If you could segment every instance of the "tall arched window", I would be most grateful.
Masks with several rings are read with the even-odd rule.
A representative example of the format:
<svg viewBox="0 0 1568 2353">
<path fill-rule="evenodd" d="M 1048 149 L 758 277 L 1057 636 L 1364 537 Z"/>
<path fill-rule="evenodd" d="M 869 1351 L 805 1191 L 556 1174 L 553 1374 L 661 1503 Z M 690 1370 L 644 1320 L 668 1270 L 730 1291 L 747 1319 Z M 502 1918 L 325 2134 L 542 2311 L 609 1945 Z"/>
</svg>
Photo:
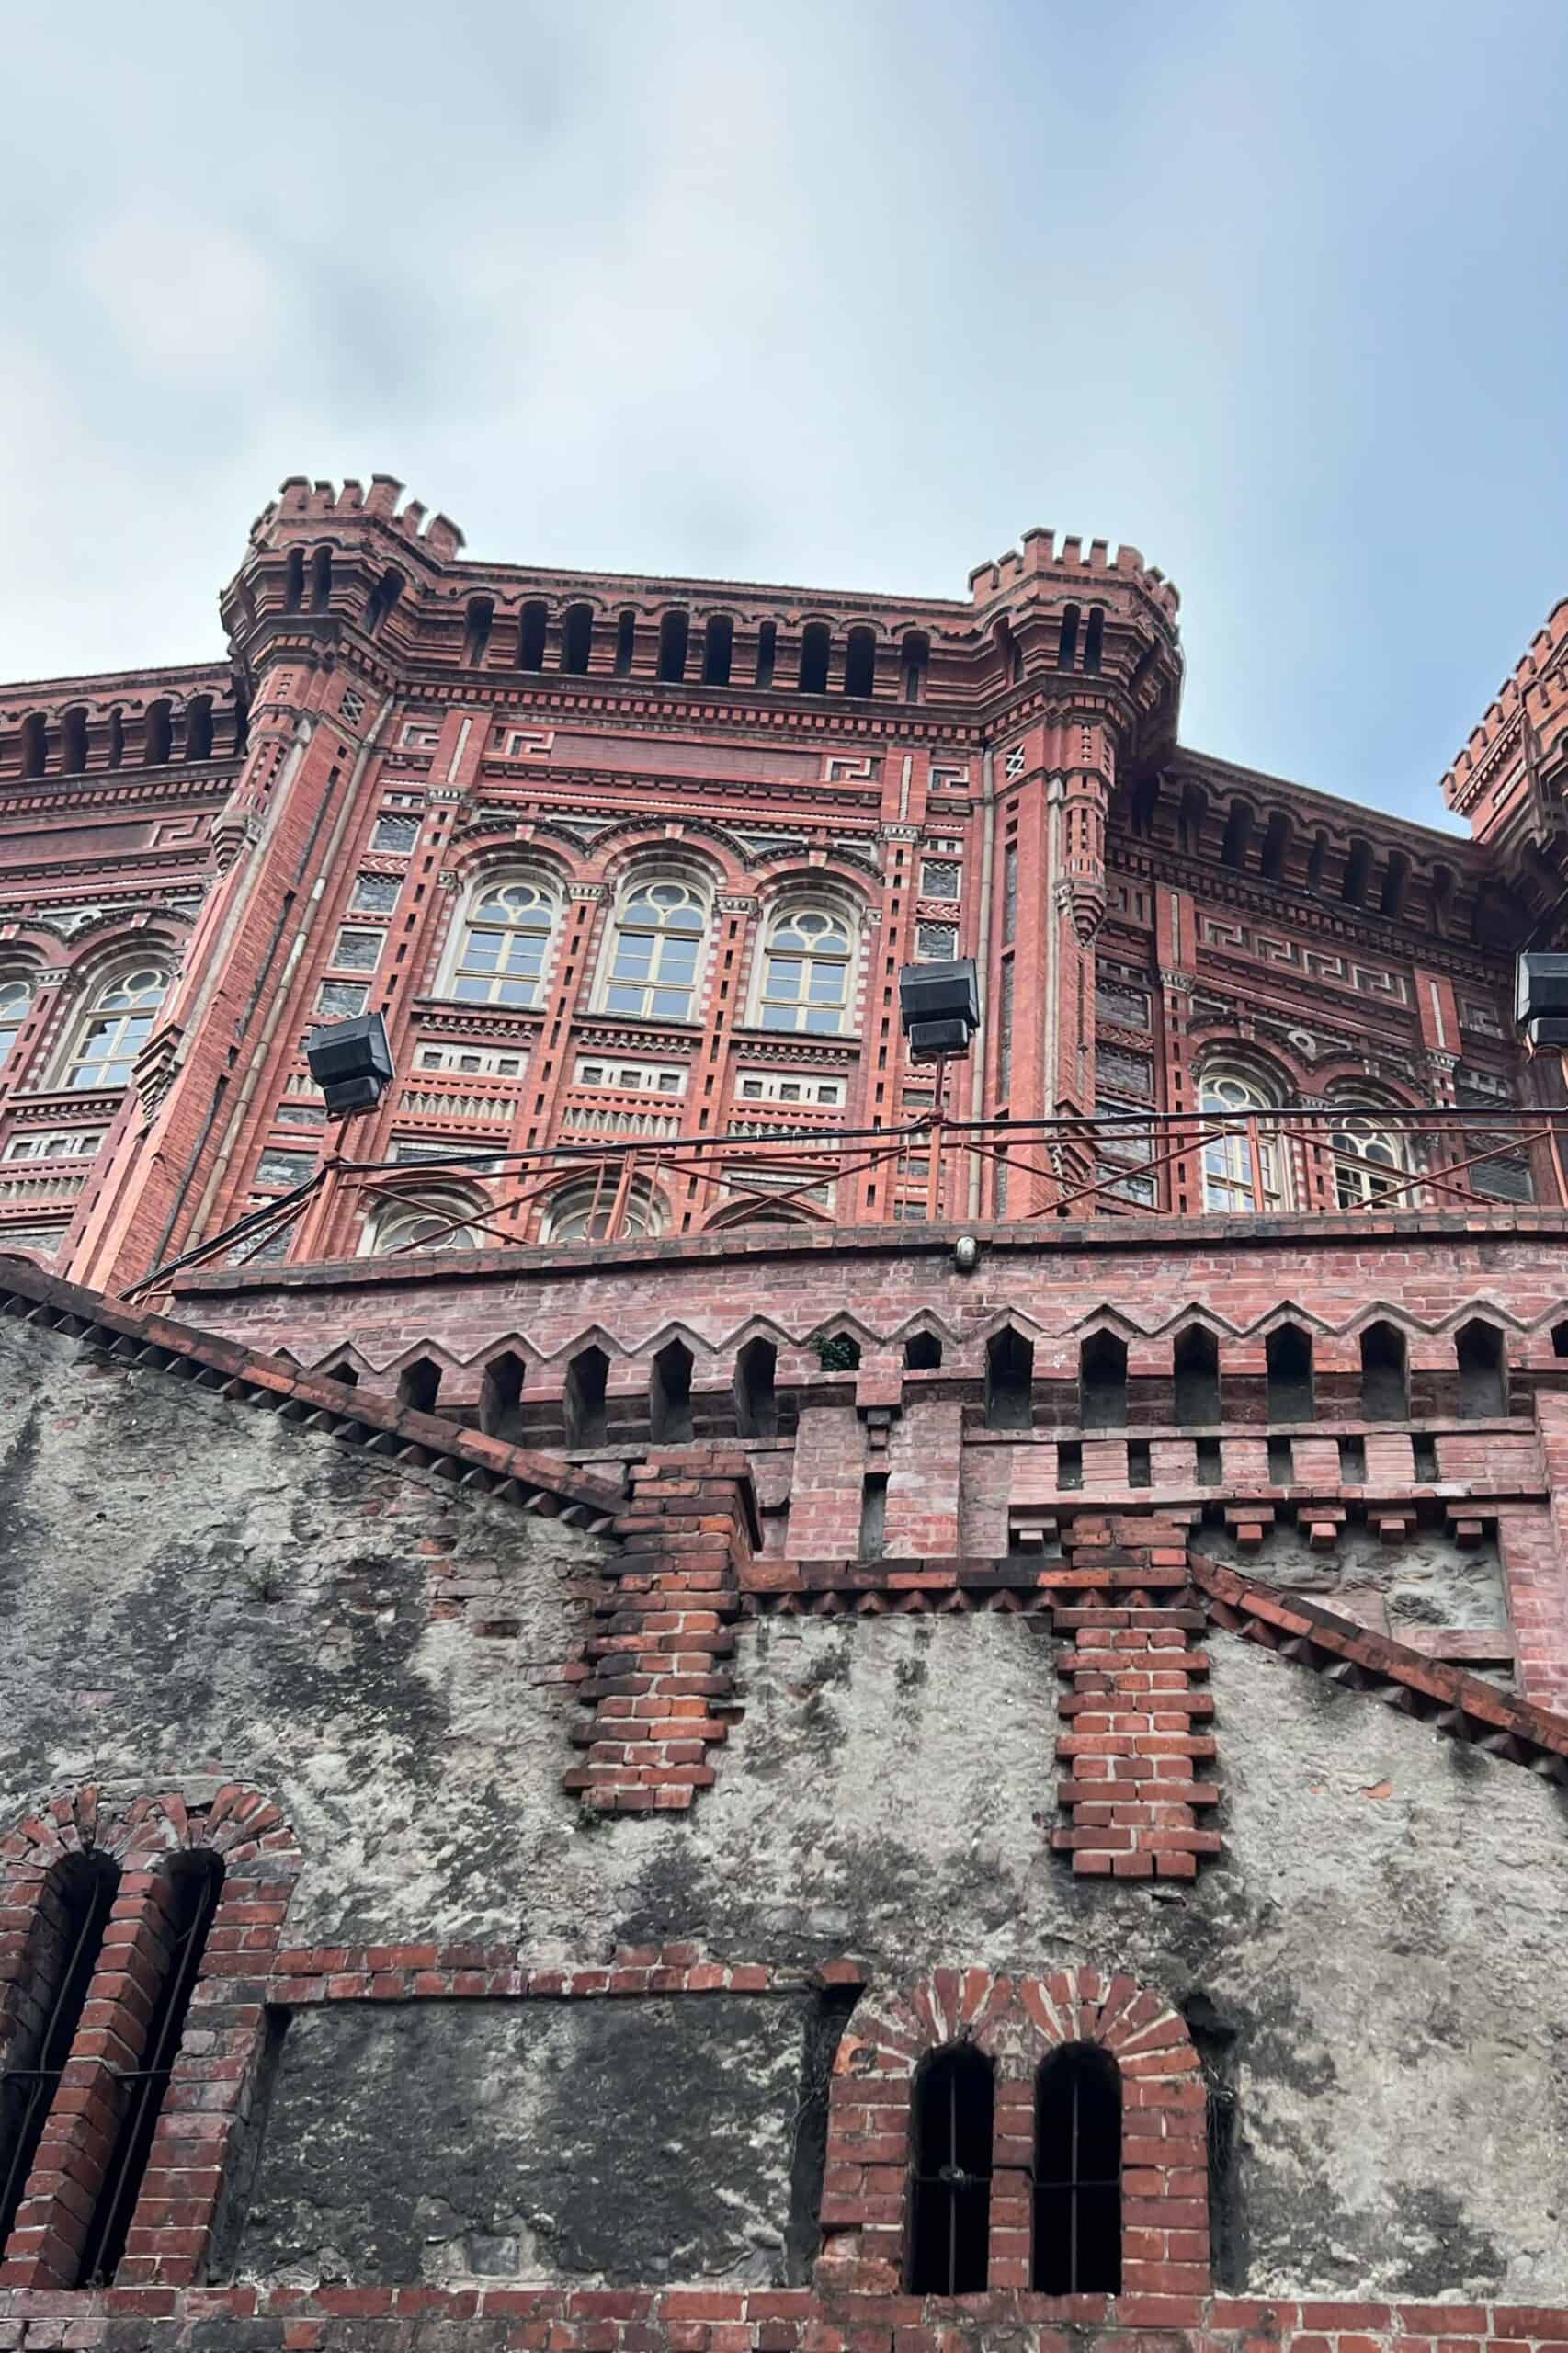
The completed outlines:
<svg viewBox="0 0 1568 2353">
<path fill-rule="evenodd" d="M 1080 2043 L 1061 2047 L 1040 2064 L 1036 2087 L 1033 2245 L 1030 2286 L 1048 2294 L 1117 2293 L 1121 2280 L 1121 2090 L 1119 2071 L 1110 2055 L 1094 2045 Z"/>
<path fill-rule="evenodd" d="M 546 1212 L 542 1239 L 549 1243 L 599 1242 L 608 1238 L 613 1219 L 618 1239 L 656 1236 L 664 1223 L 659 1199 L 645 1183 L 633 1182 L 621 1203 L 619 1219 L 615 1218 L 619 1172 L 610 1166 L 598 1177 L 571 1185 L 554 1196 Z"/>
<path fill-rule="evenodd" d="M 685 881 L 665 878 L 636 884 L 623 901 L 617 917 L 603 1009 L 608 1013 L 683 1022 L 692 1017 L 699 961 L 706 922 L 706 909 L 696 889 Z"/>
<path fill-rule="evenodd" d="M 987 2286 L 994 2099 L 994 2072 L 990 2060 L 971 2044 L 956 2044 L 937 2052 L 923 2068 L 915 2086 L 908 2288 L 915 2294 L 956 2295 L 982 2290 Z"/>
<path fill-rule="evenodd" d="M 1280 1208 L 1283 1204 L 1280 1147 L 1278 1138 L 1266 1130 L 1248 1130 L 1244 1115 L 1278 1108 L 1262 1084 L 1246 1074 L 1216 1068 L 1204 1073 L 1199 1084 L 1199 1108 L 1203 1112 L 1236 1115 L 1223 1131 L 1210 1135 L 1203 1147 L 1204 1208 L 1209 1213 L 1254 1213 Z"/>
<path fill-rule="evenodd" d="M 841 915 L 816 907 L 794 907 L 775 915 L 767 937 L 759 1011 L 761 1028 L 835 1036 L 846 1029 L 853 939 L 849 924 Z"/>
<path fill-rule="evenodd" d="M 1413 1207 L 1413 1188 L 1401 1181 L 1408 1165 L 1404 1138 L 1396 1128 L 1388 1125 L 1386 1113 L 1363 1101 L 1363 1105 L 1335 1104 L 1334 1115 L 1339 1123 L 1331 1138 L 1335 1199 L 1339 1209 L 1358 1209 L 1392 1197 L 1396 1206 Z"/>
<path fill-rule="evenodd" d="M 122 1088 L 130 1085 L 135 1058 L 150 1033 L 169 982 L 163 969 L 149 963 L 120 969 L 98 983 L 75 1032 L 63 1079 L 73 1090 Z"/>
<path fill-rule="evenodd" d="M 451 996 L 463 1001 L 527 1008 L 540 1004 L 543 973 L 555 912 L 554 899 L 534 881 L 517 878 L 477 884 L 468 905 L 450 986 Z"/>
<path fill-rule="evenodd" d="M 4 2246 L 16 2217 L 81 2018 L 119 1879 L 119 1868 L 108 1857 L 71 1854 L 55 1864 L 43 1881 L 23 1951 L 20 1985 L 22 2000 L 17 2031 L 4 2049 L 7 2065 L 0 2071 L 0 2247 Z"/>
<path fill-rule="evenodd" d="M 27 981 L 18 975 L 0 977 L 0 1070 L 3 1070 L 29 1009 L 31 990 Z"/>
</svg>

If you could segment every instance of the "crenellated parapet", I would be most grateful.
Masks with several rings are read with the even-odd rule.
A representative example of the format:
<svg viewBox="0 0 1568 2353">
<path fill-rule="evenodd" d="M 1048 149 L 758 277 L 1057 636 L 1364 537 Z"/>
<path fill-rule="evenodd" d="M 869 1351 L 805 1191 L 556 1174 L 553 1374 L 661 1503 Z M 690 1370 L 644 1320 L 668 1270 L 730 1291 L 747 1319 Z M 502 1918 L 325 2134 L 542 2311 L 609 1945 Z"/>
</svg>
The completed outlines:
<svg viewBox="0 0 1568 2353">
<path fill-rule="evenodd" d="M 1447 804 L 1469 822 L 1474 839 L 1489 855 L 1494 891 L 1545 940 L 1562 942 L 1568 903 L 1568 603 L 1560 600 L 1471 735 L 1441 784 Z"/>
</svg>

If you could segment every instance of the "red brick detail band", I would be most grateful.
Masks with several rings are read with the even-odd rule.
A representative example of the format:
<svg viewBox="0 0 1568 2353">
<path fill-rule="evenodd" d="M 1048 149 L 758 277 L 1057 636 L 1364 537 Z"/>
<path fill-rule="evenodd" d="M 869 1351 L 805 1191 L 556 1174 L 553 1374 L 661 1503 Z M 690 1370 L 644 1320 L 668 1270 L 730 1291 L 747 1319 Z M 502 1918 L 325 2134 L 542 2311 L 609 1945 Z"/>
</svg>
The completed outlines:
<svg viewBox="0 0 1568 2353">
<path fill-rule="evenodd" d="M 66 1854 L 96 1847 L 119 1860 L 122 1875 L 76 2033 L 0 2268 L 0 2288 L 68 2289 L 74 2285 L 127 2094 L 123 2075 L 141 2066 L 152 2001 L 168 1960 L 163 1938 L 169 1857 L 202 1847 L 223 1857 L 224 1879 L 180 2048 L 165 2094 L 116 2284 L 187 2283 L 200 2277 L 232 2135 L 245 2109 L 262 2041 L 263 1997 L 301 1856 L 278 1806 L 254 1790 L 230 1783 L 199 1804 L 175 1793 L 138 1798 L 120 1814 L 100 1820 L 97 1790 L 59 1799 L 0 1842 L 1 1993 L 23 1965 L 28 1924 L 50 1870 Z"/>
<path fill-rule="evenodd" d="M 623 1549 L 606 1562 L 597 1628 L 585 1649 L 589 1674 L 577 1687 L 579 1699 L 594 1708 L 593 1721 L 576 1737 L 586 1760 L 566 1773 L 565 1785 L 600 1813 L 683 1810 L 715 1779 L 708 1753 L 725 1739 L 740 1575 L 758 1540 L 757 1520 L 747 1460 L 739 1450 L 688 1449 L 651 1457 L 634 1471 L 632 1500 L 613 1524 Z"/>
<path fill-rule="evenodd" d="M 971 2042 L 994 2062 L 995 2098 L 989 2278 L 993 2290 L 1028 2290 L 1030 2273 L 1030 2170 L 1033 2161 L 1035 2074 L 1041 2060 L 1063 2043 L 1096 2043 L 1114 2057 L 1121 2074 L 1123 2110 L 1122 2305 L 1142 2296 L 1199 2298 L 1210 2289 L 1204 2087 L 1188 2029 L 1161 1995 L 1088 1968 L 1017 1980 L 975 1968 L 941 1969 L 907 1991 L 864 1995 L 840 2043 L 830 2087 L 819 2283 L 880 2295 L 898 2289 L 905 2275 L 911 2125 L 915 2077 L 926 2055 L 958 2040 Z M 1085 2319 L 1104 2313 L 1105 2298 L 1066 2299 L 1096 2307 Z"/>
<path fill-rule="evenodd" d="M 1219 1854 L 1219 1831 L 1199 1825 L 1221 1795 L 1217 1782 L 1199 1774 L 1217 1756 L 1214 1736 L 1198 1729 L 1212 1713 L 1212 1697 L 1197 1686 L 1209 1671 L 1208 1654 L 1189 1644 L 1205 1620 L 1196 1609 L 1132 1606 L 1058 1610 L 1054 1623 L 1064 1639 L 1057 1665 L 1068 1686 L 1059 1703 L 1065 1727 L 1056 1751 L 1069 1776 L 1058 1790 L 1072 1824 L 1052 1833 L 1053 1848 L 1070 1854 L 1075 1874 L 1193 1879 L 1200 1858 Z"/>
</svg>

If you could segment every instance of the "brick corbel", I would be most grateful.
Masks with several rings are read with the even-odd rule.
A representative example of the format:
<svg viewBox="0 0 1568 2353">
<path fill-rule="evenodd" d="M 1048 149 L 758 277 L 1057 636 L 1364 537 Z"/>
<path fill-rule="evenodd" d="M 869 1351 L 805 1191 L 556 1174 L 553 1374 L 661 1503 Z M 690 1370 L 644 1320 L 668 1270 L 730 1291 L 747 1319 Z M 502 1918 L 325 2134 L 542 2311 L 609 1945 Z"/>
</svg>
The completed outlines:
<svg viewBox="0 0 1568 2353">
<path fill-rule="evenodd" d="M 741 1577 L 761 1539 L 747 1457 L 738 1450 L 692 1447 L 652 1456 L 633 1470 L 631 1503 L 613 1522 L 622 1549 L 603 1564 L 604 1589 L 577 1695 L 595 1713 L 577 1737 L 586 1758 L 565 1775 L 565 1786 L 598 1813 L 686 1810 L 715 1777 L 709 1753 L 727 1737 L 734 1621 L 739 1610 Z"/>
</svg>

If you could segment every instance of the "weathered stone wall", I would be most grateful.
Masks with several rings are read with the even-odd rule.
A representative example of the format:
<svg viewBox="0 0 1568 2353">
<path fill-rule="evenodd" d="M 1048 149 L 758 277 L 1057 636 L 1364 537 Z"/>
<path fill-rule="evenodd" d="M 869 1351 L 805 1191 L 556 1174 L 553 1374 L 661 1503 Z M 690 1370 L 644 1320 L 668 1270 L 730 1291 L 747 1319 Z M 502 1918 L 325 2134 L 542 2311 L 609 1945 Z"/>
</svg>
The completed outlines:
<svg viewBox="0 0 1568 2353">
<path fill-rule="evenodd" d="M 683 1945 L 771 1972 L 766 2003 L 721 1991 L 684 2010 L 653 1984 L 576 2022 L 573 2009 L 469 2003 L 370 2016 L 355 2004 L 302 2017 L 283 2036 L 258 2176 L 234 2260 L 302 2274 L 330 2256 L 356 2278 L 451 2278 L 479 2242 L 517 2237 L 518 2274 L 649 2279 L 593 2230 L 636 2150 L 654 2148 L 676 2185 L 647 2227 L 698 2274 L 770 2278 L 791 2223 L 792 2121 L 803 2081 L 807 1972 L 848 1951 L 881 1984 L 908 1984 L 939 1962 L 1035 1972 L 1076 1963 L 1129 1972 L 1182 2007 L 1233 2123 L 1233 2153 L 1215 2181 L 1220 2283 L 1256 2293 L 1566 2295 L 1562 1948 L 1568 1927 L 1562 1797 L 1542 1780 L 1218 1633 L 1211 1637 L 1225 1852 L 1191 1884 L 1085 1882 L 1053 1855 L 1057 1663 L 1042 1621 L 1016 1616 L 761 1620 L 739 1631 L 736 1722 L 712 1789 L 689 1815 L 595 1822 L 560 1793 L 577 1709 L 565 1680 L 604 1542 L 358 1454 L 159 1375 L 90 1358 L 64 1339 L 0 1324 L 0 1803 L 12 1817 L 50 1791 L 95 1780 L 109 1802 L 224 1773 L 276 1796 L 306 1854 L 283 1941 L 300 1947 L 485 1939 L 538 1964 L 601 1969 L 621 1946 Z M 606 2096 L 630 2039 L 645 2033 L 653 2074 Z M 540 2224 L 550 2168 L 574 2186 L 559 2235 Z M 628 2193 L 622 2238 L 644 2229 Z"/>
</svg>

